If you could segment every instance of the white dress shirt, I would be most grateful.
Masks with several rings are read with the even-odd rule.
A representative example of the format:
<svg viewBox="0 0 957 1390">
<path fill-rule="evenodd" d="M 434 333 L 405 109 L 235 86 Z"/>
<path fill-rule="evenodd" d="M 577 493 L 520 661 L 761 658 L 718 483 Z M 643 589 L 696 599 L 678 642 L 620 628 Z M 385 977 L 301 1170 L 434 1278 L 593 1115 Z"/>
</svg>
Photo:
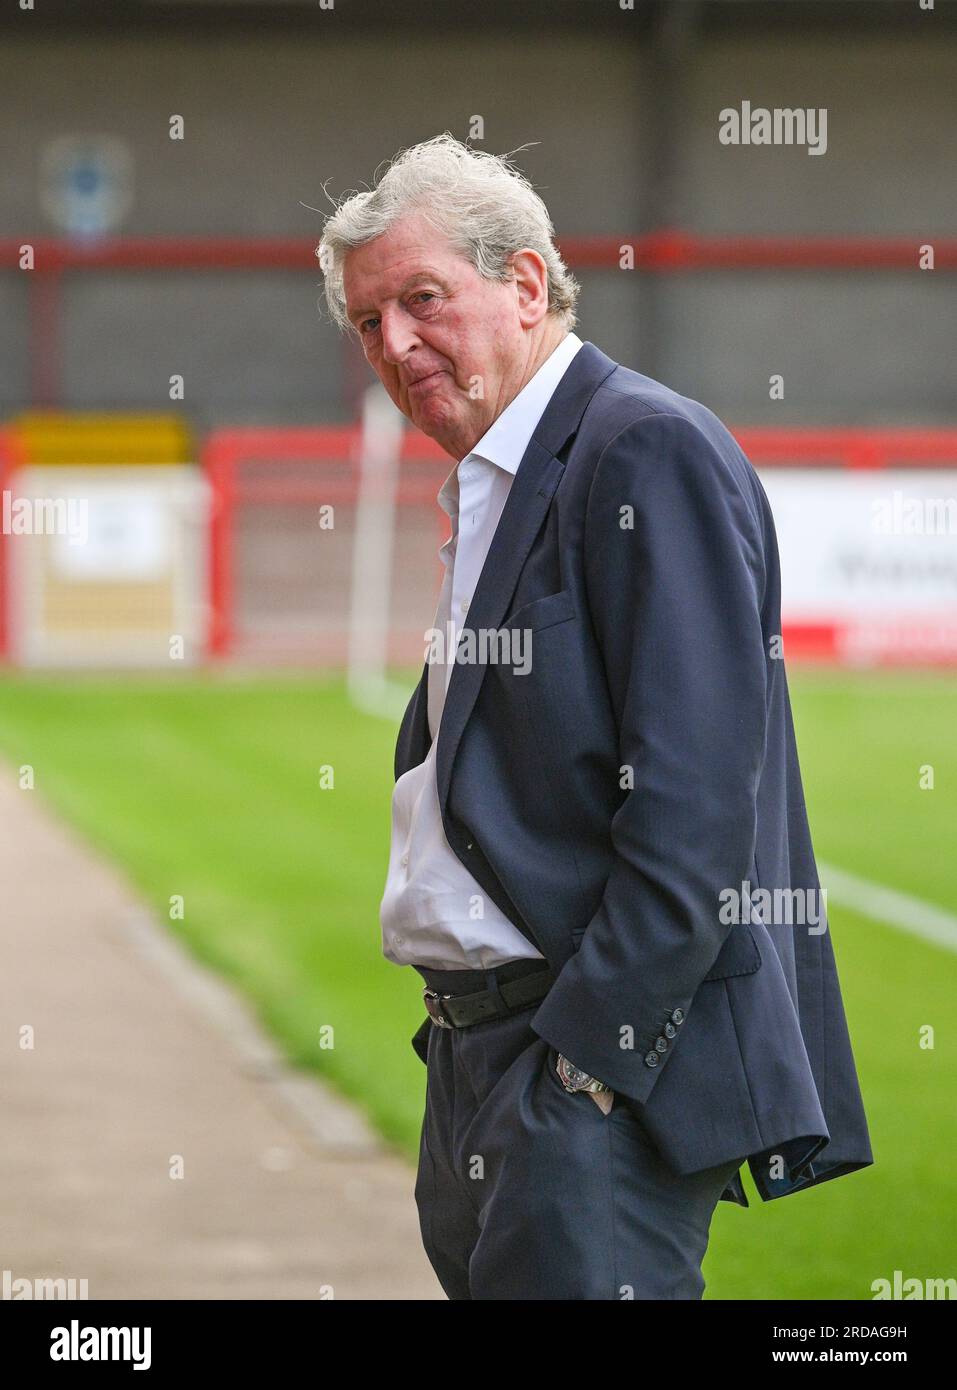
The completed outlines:
<svg viewBox="0 0 957 1390">
<path fill-rule="evenodd" d="M 392 800 L 392 832 L 388 876 L 380 908 L 384 955 L 395 963 L 420 965 L 437 969 L 485 969 L 521 958 L 543 958 L 525 935 L 499 910 L 449 846 L 441 820 L 435 762 L 439 725 L 454 661 L 433 660 L 428 670 L 428 715 L 432 744 L 424 762 L 397 779 Z M 452 657 L 514 477 L 539 420 L 583 340 L 570 332 L 490 427 L 471 452 L 454 467 L 436 497 L 451 519 L 451 534 L 438 553 L 446 569 L 435 619 L 436 656 Z"/>
</svg>

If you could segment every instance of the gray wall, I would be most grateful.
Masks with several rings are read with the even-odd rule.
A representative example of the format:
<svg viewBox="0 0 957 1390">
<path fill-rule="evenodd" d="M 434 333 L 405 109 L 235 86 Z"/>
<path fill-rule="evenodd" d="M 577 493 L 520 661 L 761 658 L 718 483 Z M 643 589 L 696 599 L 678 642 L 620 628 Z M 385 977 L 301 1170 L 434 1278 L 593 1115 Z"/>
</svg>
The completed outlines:
<svg viewBox="0 0 957 1390">
<path fill-rule="evenodd" d="M 535 30 L 513 38 L 477 29 L 462 37 L 365 33 L 343 39 L 329 23 L 302 30 L 191 32 L 185 16 L 180 30 L 129 36 L 8 33 L 0 57 L 0 236 L 22 241 L 55 232 L 39 203 L 36 170 L 43 143 L 64 132 L 108 132 L 127 138 L 136 154 L 135 200 L 122 232 L 128 235 L 279 235 L 318 240 L 324 196 L 363 183 L 395 149 L 448 128 L 463 137 L 473 112 L 485 116 L 485 148 L 499 151 L 537 140 L 519 159 L 547 200 L 560 235 L 635 233 L 657 221 L 655 163 L 663 147 L 674 144 L 674 217 L 689 230 L 718 233 L 894 235 L 922 240 L 956 235 L 957 35 L 917 24 L 907 41 L 862 33 L 853 44 L 811 31 L 787 41 L 724 34 L 700 41 L 681 64 L 672 117 L 661 118 L 658 57 L 639 32 Z M 957 287 L 953 273 L 734 273 L 652 277 L 626 272 L 584 272 L 580 332 L 620 360 L 703 400 L 730 422 L 952 422 Z M 320 312 L 318 265 L 299 272 L 84 273 L 68 276 L 63 302 L 62 405 L 81 408 L 165 408 L 170 373 L 185 374 L 188 415 L 201 430 L 214 422 L 334 420 L 348 415 L 342 341 Z M 822 158 L 797 148 L 725 148 L 717 142 L 717 112 L 746 98 L 761 106 L 827 106 L 829 149 Z M 0 414 L 27 404 L 28 296 L 22 273 L 0 275 Z M 768 401 L 768 376 L 785 373 L 785 401 Z M 186 117 L 186 141 L 167 139 L 171 113 Z"/>
</svg>

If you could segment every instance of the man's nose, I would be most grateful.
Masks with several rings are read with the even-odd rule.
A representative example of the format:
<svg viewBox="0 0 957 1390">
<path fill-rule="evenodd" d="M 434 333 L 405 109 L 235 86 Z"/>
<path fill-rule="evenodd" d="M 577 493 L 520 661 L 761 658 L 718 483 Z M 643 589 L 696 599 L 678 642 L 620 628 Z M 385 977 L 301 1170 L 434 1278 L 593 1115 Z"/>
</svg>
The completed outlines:
<svg viewBox="0 0 957 1390">
<path fill-rule="evenodd" d="M 380 327 L 383 358 L 392 365 L 396 365 L 405 360 L 409 353 L 420 341 L 413 327 L 397 311 L 385 310 L 381 316 Z"/>
</svg>

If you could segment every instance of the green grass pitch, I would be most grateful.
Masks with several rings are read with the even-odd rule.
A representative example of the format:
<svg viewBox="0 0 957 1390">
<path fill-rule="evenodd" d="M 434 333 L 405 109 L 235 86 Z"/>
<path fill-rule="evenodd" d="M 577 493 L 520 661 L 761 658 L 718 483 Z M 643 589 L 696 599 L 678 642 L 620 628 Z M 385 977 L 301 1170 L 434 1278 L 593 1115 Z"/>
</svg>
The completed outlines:
<svg viewBox="0 0 957 1390">
<path fill-rule="evenodd" d="M 173 893 L 185 898 L 185 920 L 168 923 L 192 950 L 241 987 L 295 1063 L 317 1071 L 363 1108 L 382 1133 L 415 1161 L 426 1072 L 408 1044 L 423 1015 L 417 974 L 393 966 L 381 957 L 378 910 L 387 862 L 394 726 L 351 709 L 340 681 L 301 674 L 240 676 L 203 673 L 173 678 L 14 675 L 0 683 L 0 749 L 10 767 L 34 766 L 36 793 L 117 863 L 163 918 Z M 957 1042 L 954 1035 L 957 955 L 895 928 L 870 921 L 831 898 L 829 916 L 877 1163 L 873 1168 L 774 1203 L 761 1204 L 746 1173 L 751 1209 L 720 1203 L 705 1266 L 708 1299 L 868 1299 L 874 1278 L 954 1276 L 955 1264 Z M 957 728 L 953 674 L 792 671 L 792 699 L 815 847 L 822 861 L 957 912 Z M 921 1028 L 935 1029 L 935 1047 L 920 1047 Z M 932 767 L 934 788 L 921 789 L 921 768 Z M 319 1045 L 327 1025 L 334 1029 L 334 1048 Z M 331 768 L 335 786 L 322 788 L 324 768 Z"/>
</svg>

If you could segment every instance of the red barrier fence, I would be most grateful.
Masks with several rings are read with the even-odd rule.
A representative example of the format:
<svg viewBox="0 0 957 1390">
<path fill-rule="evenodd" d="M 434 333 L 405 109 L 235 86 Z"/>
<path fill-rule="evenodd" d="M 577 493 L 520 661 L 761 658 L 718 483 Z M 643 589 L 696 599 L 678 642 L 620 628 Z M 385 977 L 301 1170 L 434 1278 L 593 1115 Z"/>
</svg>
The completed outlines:
<svg viewBox="0 0 957 1390">
<path fill-rule="evenodd" d="M 59 346 L 63 277 L 73 273 L 115 271 L 280 271 L 319 274 L 315 242 L 299 238 L 197 237 L 139 237 L 105 238 L 89 244 L 62 238 L 0 238 L 0 267 L 29 276 L 30 292 L 29 362 L 32 404 L 53 406 L 60 401 Z M 665 228 L 642 236 L 625 234 L 558 238 L 561 251 L 571 269 L 618 271 L 624 247 L 629 249 L 637 273 L 665 274 L 702 272 L 813 271 L 920 273 L 918 259 L 923 245 L 933 246 L 935 274 L 957 270 L 957 239 L 948 236 L 880 237 L 702 235 Z"/>
<path fill-rule="evenodd" d="M 241 507 L 296 506 L 317 508 L 326 503 L 350 508 L 357 499 L 359 428 L 225 429 L 211 433 L 203 450 L 203 462 L 214 496 L 210 585 L 212 605 L 210 652 L 223 658 L 233 652 L 237 629 L 235 596 L 236 524 Z M 855 472 L 895 469 L 957 468 L 957 430 L 745 427 L 732 431 L 756 468 L 809 468 Z M 442 531 L 447 522 L 435 503 L 436 492 L 452 466 L 452 460 L 432 441 L 415 431 L 406 431 L 397 501 L 401 508 L 425 508 Z M 815 659 L 841 659 L 840 634 L 833 624 L 794 624 L 785 631 L 790 654 Z"/>
<path fill-rule="evenodd" d="M 273 585 L 276 594 L 256 608 L 260 651 L 267 650 L 273 629 L 282 630 L 291 610 L 304 632 L 319 612 L 327 625 L 323 645 L 310 649 L 311 658 L 338 660 L 346 624 L 351 512 L 357 497 L 359 427 L 224 428 L 209 434 L 199 460 L 211 488 L 208 655 L 217 659 L 246 654 L 249 631 L 237 596 L 244 565 L 252 549 L 256 561 L 244 590 L 260 596 Z M 890 429 L 743 427 L 733 431 L 753 464 L 766 472 L 767 485 L 801 467 L 821 474 L 863 477 L 893 470 L 957 469 L 957 429 L 895 428 Z M 397 580 L 404 589 L 394 622 L 403 639 L 397 659 L 409 654 L 434 575 L 422 563 L 423 547 L 441 544 L 448 523 L 434 499 L 453 462 L 439 446 L 416 431 L 405 431 L 397 499 L 408 544 L 397 560 Z M 850 637 L 845 622 L 793 622 L 785 629 L 789 655 L 846 661 L 872 644 L 875 660 L 955 661 L 957 603 L 941 608 L 939 594 L 929 621 L 888 616 L 883 637 L 872 620 L 868 633 Z M 0 654 L 9 650 L 11 604 L 8 538 L 0 530 Z M 339 508 L 343 518 L 335 552 L 327 547 L 322 563 L 312 568 L 318 550 L 315 515 L 324 504 Z M 24 463 L 12 431 L 0 431 L 0 494 L 14 496 L 16 469 Z M 298 565 L 302 572 L 298 590 L 289 575 Z M 802 494 L 816 485 L 808 478 L 797 485 Z M 939 552 L 927 564 L 940 566 Z"/>
</svg>

